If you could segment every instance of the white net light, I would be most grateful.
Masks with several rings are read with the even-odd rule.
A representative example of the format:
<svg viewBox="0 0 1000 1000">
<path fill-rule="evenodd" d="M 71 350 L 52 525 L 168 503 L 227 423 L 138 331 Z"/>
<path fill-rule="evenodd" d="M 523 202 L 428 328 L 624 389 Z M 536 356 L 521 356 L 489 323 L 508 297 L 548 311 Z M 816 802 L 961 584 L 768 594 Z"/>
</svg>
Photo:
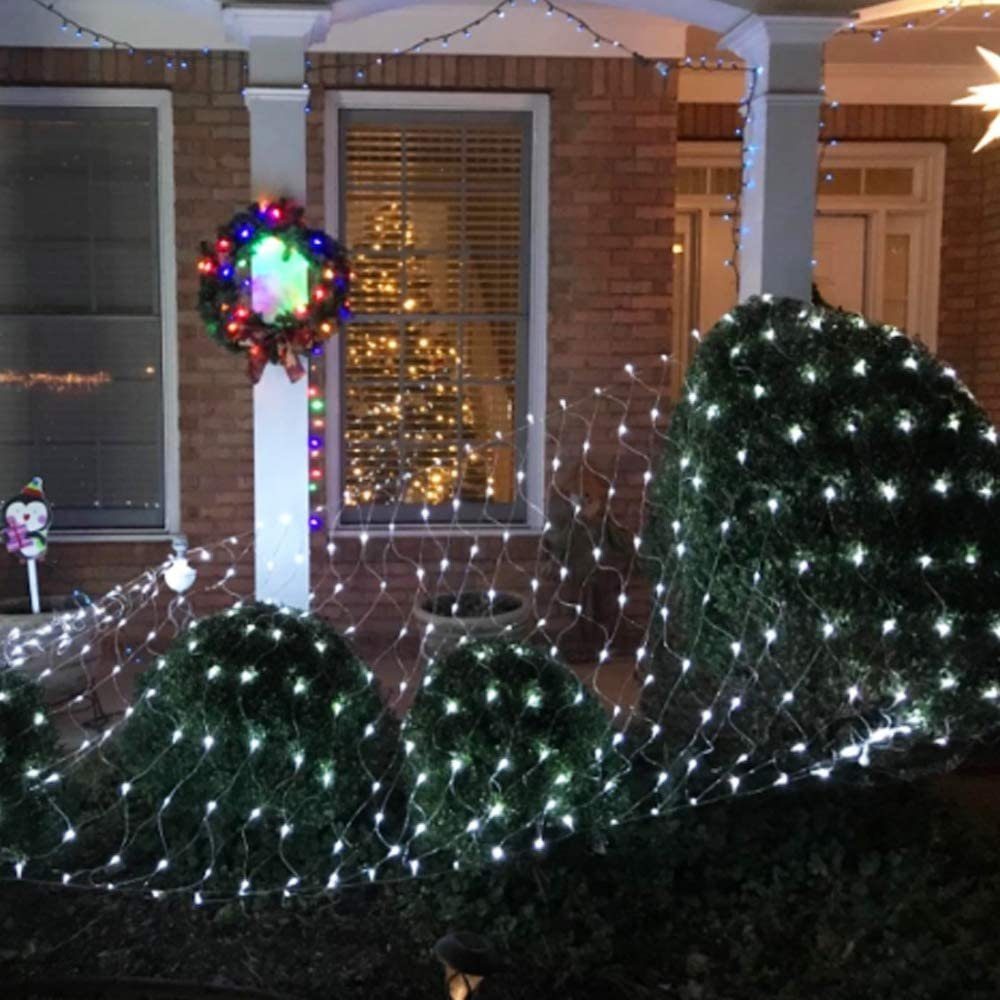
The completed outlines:
<svg viewBox="0 0 1000 1000">
<path fill-rule="evenodd" d="M 164 576 L 190 582 L 171 560 L 40 628 L 8 634 L 2 654 L 10 669 L 38 678 L 49 695 L 48 716 L 32 723 L 56 728 L 59 755 L 27 777 L 25 795 L 38 797 L 54 820 L 52 835 L 31 847 L 3 845 L 7 876 L 150 894 L 185 892 L 196 902 L 260 894 L 314 894 L 361 882 L 417 877 L 478 858 L 499 864 L 527 843 L 540 852 L 557 839 L 586 830 L 592 814 L 611 826 L 806 779 L 825 781 L 838 767 L 865 768 L 876 754 L 905 742 L 920 729 L 900 689 L 891 710 L 870 711 L 864 665 L 851 666 L 834 715 L 820 719 L 799 701 L 813 665 L 807 659 L 774 669 L 782 638 L 779 614 L 766 634 L 732 634 L 729 663 L 707 666 L 688 657 L 691 632 L 710 627 L 710 587 L 699 607 L 685 609 L 686 644 L 678 644 L 671 625 L 670 581 L 650 567 L 642 532 L 651 516 L 651 486 L 668 443 L 671 361 L 645 373 L 626 365 L 619 382 L 572 403 L 559 403 L 545 420 L 546 471 L 541 512 L 527 476 L 518 477 L 519 500 L 545 524 L 527 531 L 519 517 L 468 522 L 459 501 L 446 522 L 361 521 L 314 547 L 312 613 L 346 638 L 380 687 L 385 708 L 374 713 L 359 742 L 395 718 L 404 719 L 390 772 L 365 774 L 365 788 L 349 821 L 324 823 L 325 796 L 336 777 L 286 743 L 275 749 L 265 729 L 245 741 L 245 760 L 205 796 L 180 837 L 171 833 L 171 809 L 204 775 L 225 736 L 204 730 L 198 710 L 164 720 L 170 736 L 133 767 L 112 751 L 138 713 L 176 712 L 160 703 L 149 674 L 171 669 L 168 651 L 177 643 L 198 646 L 200 621 L 252 602 L 253 539 L 242 535 L 195 547 L 185 554 L 198 579 L 182 594 L 170 589 Z M 433 601 L 437 610 L 466 600 L 485 601 L 485 618 L 506 627 L 500 637 L 561 662 L 579 693 L 555 710 L 545 668 L 528 664 L 520 711 L 486 778 L 487 795 L 468 795 L 466 758 L 441 754 L 435 803 L 421 790 L 435 783 L 408 765 L 413 749 L 405 718 L 413 699 L 433 696 L 447 640 L 419 606 Z M 491 724 L 489 713 L 507 697 L 513 681 L 498 670 L 475 689 L 477 699 L 440 702 L 471 734 Z M 600 731 L 589 732 L 591 760 L 575 772 L 563 766 L 558 734 L 590 705 L 589 689 L 605 709 Z M 244 800 L 263 754 L 284 753 L 284 778 L 261 795 L 234 830 L 217 824 L 231 802 Z M 184 750 L 192 764 L 157 808 L 135 806 L 159 766 Z M 426 835 L 443 803 L 462 817 L 462 829 L 449 844 L 428 844 Z M 531 782 L 548 788 L 531 816 L 508 806 L 507 798 Z M 275 606 L 267 640 L 280 653 L 284 627 L 298 613 Z M 746 602 L 751 607 L 764 562 L 746 567 Z M 727 521 L 741 512 L 720 508 L 717 547 L 724 550 Z M 310 855 L 295 844 L 307 826 L 318 837 Z M 375 846 L 365 853 L 351 850 L 363 833 Z M 205 698 L 219 672 L 205 664 Z M 90 789 L 90 798 L 66 791 L 76 782 Z M 676 524 L 677 546 L 688 544 L 682 525 Z M 247 663 L 245 682 L 252 686 L 255 665 Z M 512 617 L 507 594 L 521 601 Z M 782 531 L 777 510 L 765 515 Z M 817 629 L 830 628 L 817 608 Z"/>
</svg>

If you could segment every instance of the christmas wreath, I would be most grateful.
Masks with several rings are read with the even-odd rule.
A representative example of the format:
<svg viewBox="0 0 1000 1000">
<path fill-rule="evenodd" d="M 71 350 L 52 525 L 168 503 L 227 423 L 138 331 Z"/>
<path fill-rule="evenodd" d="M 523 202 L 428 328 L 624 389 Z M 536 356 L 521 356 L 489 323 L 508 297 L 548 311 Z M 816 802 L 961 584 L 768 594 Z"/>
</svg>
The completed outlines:
<svg viewBox="0 0 1000 1000">
<path fill-rule="evenodd" d="M 296 381 L 305 373 L 299 356 L 317 350 L 350 315 L 348 298 L 350 279 L 349 264 L 340 244 L 322 230 L 309 229 L 303 222 L 303 207 L 285 199 L 270 203 L 254 203 L 219 229 L 214 244 L 202 242 L 198 270 L 200 275 L 199 312 L 212 338 L 233 352 L 247 352 L 249 377 L 257 383 L 267 363 L 282 364 L 291 380 Z M 296 253 L 308 269 L 307 299 L 291 309 L 287 308 L 267 320 L 252 306 L 252 262 L 265 240 L 280 240 L 282 260 L 288 261 Z"/>
</svg>

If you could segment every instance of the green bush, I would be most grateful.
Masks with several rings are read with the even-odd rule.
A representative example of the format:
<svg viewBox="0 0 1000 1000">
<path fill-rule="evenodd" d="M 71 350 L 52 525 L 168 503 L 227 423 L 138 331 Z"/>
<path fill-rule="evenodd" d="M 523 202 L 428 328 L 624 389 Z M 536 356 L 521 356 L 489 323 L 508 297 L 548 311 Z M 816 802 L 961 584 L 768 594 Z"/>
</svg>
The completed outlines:
<svg viewBox="0 0 1000 1000">
<path fill-rule="evenodd" d="M 864 740 L 887 745 L 892 727 L 910 725 L 936 738 L 979 736 L 997 722 L 994 686 L 1000 678 L 1000 532 L 997 527 L 1000 456 L 989 419 L 952 371 L 903 333 L 843 312 L 812 308 L 789 300 L 754 299 L 721 319 L 697 351 L 671 425 L 669 446 L 652 491 L 653 515 L 644 541 L 655 575 L 664 586 L 670 615 L 660 651 L 654 710 L 661 713 L 713 710 L 696 738 L 706 746 L 726 742 L 752 755 L 761 748 L 793 762 L 851 746 L 865 759 Z"/>
<path fill-rule="evenodd" d="M 56 736 L 43 706 L 39 686 L 11 669 L 0 670 L 0 858 L 15 861 L 46 853 L 58 846 L 67 825 L 60 822 L 59 800 L 63 797 L 63 780 L 57 769 L 58 752 Z"/>
<path fill-rule="evenodd" d="M 415 820 L 421 833 L 416 843 L 448 860 L 490 861 L 576 831 L 598 832 L 621 810 L 622 780 L 628 763 L 616 748 L 620 742 L 600 706 L 565 667 L 531 646 L 501 641 L 463 645 L 429 667 L 424 684 L 406 722 L 405 729 Z"/>
<path fill-rule="evenodd" d="M 121 864 L 140 872 L 165 858 L 171 869 L 161 875 L 165 885 L 177 884 L 178 872 L 200 876 L 207 867 L 213 869 L 213 889 L 247 880 L 269 890 L 293 877 L 324 879 L 340 866 L 349 871 L 387 857 L 381 838 L 394 834 L 392 813 L 393 771 L 399 728 L 381 702 L 374 680 L 340 636 L 320 620 L 260 604 L 235 608 L 202 620 L 176 640 L 168 654 L 142 677 L 135 713 L 112 748 L 121 778 L 119 807 L 112 811 L 113 821 L 124 825 Z"/>
</svg>

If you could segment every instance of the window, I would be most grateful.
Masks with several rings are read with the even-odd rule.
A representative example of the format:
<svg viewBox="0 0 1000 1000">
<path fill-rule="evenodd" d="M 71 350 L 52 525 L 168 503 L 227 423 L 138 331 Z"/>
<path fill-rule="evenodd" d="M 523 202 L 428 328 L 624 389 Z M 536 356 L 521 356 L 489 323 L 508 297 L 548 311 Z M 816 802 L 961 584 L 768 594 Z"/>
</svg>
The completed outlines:
<svg viewBox="0 0 1000 1000">
<path fill-rule="evenodd" d="M 173 260 L 164 208 L 173 201 L 161 175 L 161 152 L 168 149 L 169 95 L 123 91 L 68 91 L 54 89 L 6 90 L 0 96 L 0 467 L 4 490 L 13 491 L 38 474 L 55 509 L 54 530 L 169 530 L 175 499 L 167 458 L 175 392 L 163 369 L 172 343 Z"/>
<path fill-rule="evenodd" d="M 439 108 L 428 94 L 422 108 L 408 94 L 405 108 L 351 105 L 361 96 L 371 105 L 384 95 L 340 95 L 336 124 L 338 228 L 351 254 L 353 319 L 344 333 L 330 393 L 339 400 L 340 448 L 332 456 L 331 482 L 344 501 L 340 524 L 439 521 L 523 523 L 529 521 L 534 477 L 528 419 L 544 380 L 544 331 L 531 330 L 545 293 L 533 278 L 533 269 L 546 264 L 538 243 L 539 210 L 532 197 L 537 178 L 536 121 L 528 98 L 519 102 L 527 108 Z M 541 379 L 530 370 L 541 357 Z"/>
</svg>

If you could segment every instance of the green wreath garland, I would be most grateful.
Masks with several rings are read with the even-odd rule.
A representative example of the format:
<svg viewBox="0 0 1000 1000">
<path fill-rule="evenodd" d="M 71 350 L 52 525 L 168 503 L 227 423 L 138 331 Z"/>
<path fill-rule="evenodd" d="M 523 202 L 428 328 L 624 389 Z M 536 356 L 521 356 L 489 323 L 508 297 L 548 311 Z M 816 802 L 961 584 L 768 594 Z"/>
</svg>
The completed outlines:
<svg viewBox="0 0 1000 1000">
<path fill-rule="evenodd" d="M 247 352 L 249 377 L 256 383 L 269 363 L 282 365 L 293 383 L 305 374 L 300 355 L 321 352 L 321 346 L 350 316 L 349 300 L 350 274 L 349 262 L 339 243 L 321 230 L 309 229 L 303 222 L 303 208 L 290 200 L 283 199 L 270 203 L 254 203 L 219 229 L 214 244 L 202 242 L 198 270 L 200 275 L 199 312 L 212 339 L 233 352 Z M 261 240 L 275 236 L 284 244 L 286 257 L 296 251 L 309 263 L 309 303 L 294 311 L 284 311 L 268 322 L 252 307 L 250 270 L 252 258 Z"/>
</svg>

